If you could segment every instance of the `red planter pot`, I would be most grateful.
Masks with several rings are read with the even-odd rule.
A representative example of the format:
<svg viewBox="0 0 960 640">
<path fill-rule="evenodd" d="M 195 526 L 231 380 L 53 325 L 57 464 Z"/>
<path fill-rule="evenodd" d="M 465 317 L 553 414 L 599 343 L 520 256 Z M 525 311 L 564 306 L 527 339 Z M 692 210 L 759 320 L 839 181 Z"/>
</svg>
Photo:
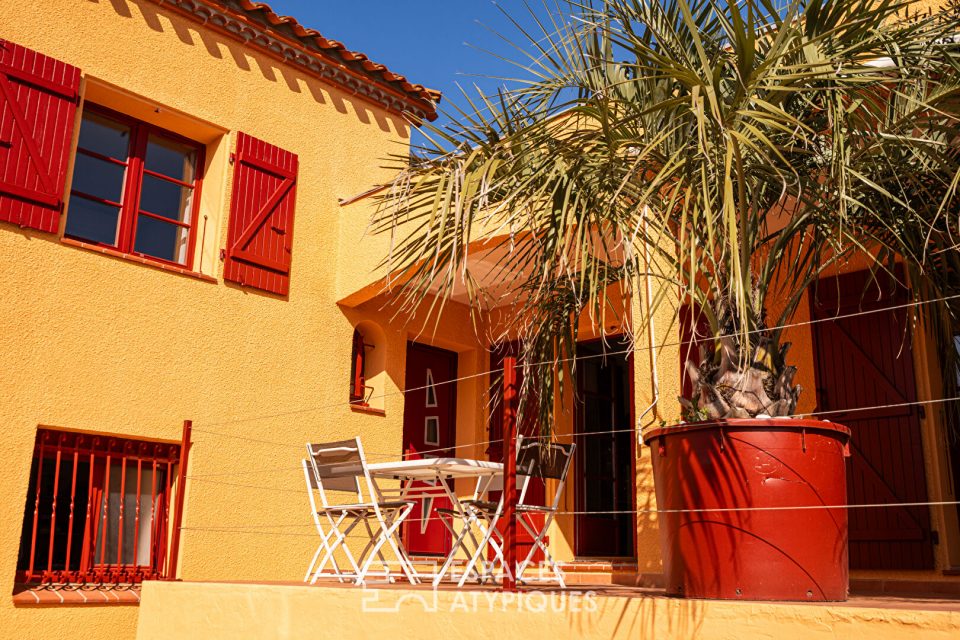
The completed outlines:
<svg viewBox="0 0 960 640">
<path fill-rule="evenodd" d="M 836 601 L 847 600 L 848 580 L 847 509 L 818 507 L 846 505 L 845 461 L 849 454 L 849 428 L 816 420 L 770 419 L 734 419 L 654 429 L 644 436 L 651 449 L 656 491 L 659 529 L 668 594 L 695 598 L 761 600 Z M 808 507 L 793 511 L 786 507 Z"/>
</svg>

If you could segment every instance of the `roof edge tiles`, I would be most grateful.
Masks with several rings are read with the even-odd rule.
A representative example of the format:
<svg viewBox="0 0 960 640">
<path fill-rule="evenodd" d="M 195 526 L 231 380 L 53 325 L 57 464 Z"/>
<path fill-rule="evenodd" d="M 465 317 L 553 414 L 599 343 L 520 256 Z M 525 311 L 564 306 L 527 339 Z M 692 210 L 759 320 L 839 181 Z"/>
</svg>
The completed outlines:
<svg viewBox="0 0 960 640">
<path fill-rule="evenodd" d="M 304 27 L 295 18 L 277 15 L 266 3 L 244 0 L 151 0 L 156 4 L 173 9 L 248 45 L 260 49 L 293 65 L 305 70 L 327 82 L 382 106 L 394 113 L 411 115 L 418 119 L 434 120 L 437 116 L 436 106 L 441 98 L 440 92 L 408 81 L 406 77 L 391 71 L 385 66 L 370 60 L 365 54 L 347 49 L 342 43 L 325 37 L 315 30 Z"/>
</svg>

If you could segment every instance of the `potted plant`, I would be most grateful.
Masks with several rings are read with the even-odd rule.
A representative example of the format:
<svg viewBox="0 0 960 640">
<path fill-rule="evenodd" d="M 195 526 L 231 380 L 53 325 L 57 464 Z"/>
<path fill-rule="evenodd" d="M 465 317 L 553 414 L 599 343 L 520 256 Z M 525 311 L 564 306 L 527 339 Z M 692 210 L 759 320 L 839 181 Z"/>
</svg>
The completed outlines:
<svg viewBox="0 0 960 640">
<path fill-rule="evenodd" d="M 398 180 L 382 197 L 372 228 L 395 238 L 384 266 L 403 275 L 403 307 L 437 309 L 456 293 L 483 322 L 488 311 L 507 302 L 515 308 L 498 330 L 522 338 L 527 374 L 524 411 L 535 411 L 547 436 L 570 368 L 575 368 L 578 331 L 586 324 L 601 334 L 626 333 L 644 350 L 643 331 L 662 305 L 688 304 L 704 322 L 700 355 L 687 364 L 693 392 L 682 400 L 683 421 L 668 420 L 644 435 L 652 450 L 667 592 L 694 597 L 809 600 L 845 600 L 847 584 L 844 456 L 850 431 L 831 422 L 794 419 L 800 391 L 782 337 L 811 283 L 853 257 L 868 261 L 878 274 L 903 264 L 918 296 L 934 297 L 957 282 L 952 273 L 932 270 L 926 242 L 953 246 L 942 212 L 951 202 L 958 165 L 950 132 L 957 125 L 953 34 L 960 32 L 955 12 L 906 21 L 898 19 L 909 4 L 884 0 L 794 0 L 783 7 L 768 0 L 610 0 L 594 5 L 575 3 L 549 21 L 532 16 L 540 32 L 531 35 L 524 82 L 493 97 L 483 95 L 444 126 L 425 126 L 427 143 L 411 158 L 398 158 Z M 620 300 L 643 299 L 632 314 L 617 311 Z M 475 273 L 471 255 L 484 251 L 485 272 Z M 922 307 L 934 316 L 951 310 L 942 303 Z"/>
</svg>

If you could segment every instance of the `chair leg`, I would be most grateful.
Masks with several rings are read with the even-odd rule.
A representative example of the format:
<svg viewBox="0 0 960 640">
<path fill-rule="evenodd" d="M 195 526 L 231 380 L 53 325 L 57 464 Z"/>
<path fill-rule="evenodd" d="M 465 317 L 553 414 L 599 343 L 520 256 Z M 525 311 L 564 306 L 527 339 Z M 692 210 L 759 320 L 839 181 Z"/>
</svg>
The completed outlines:
<svg viewBox="0 0 960 640">
<path fill-rule="evenodd" d="M 303 582 L 309 581 L 314 571 L 321 553 L 325 550 L 329 550 L 329 542 L 334 533 L 331 532 L 323 532 L 319 524 L 317 528 L 321 540 L 308 568 Z M 320 565 L 320 571 L 326 563 L 329 556 L 324 556 L 324 560 Z M 334 561 L 334 563 L 337 572 L 339 568 Z"/>
<path fill-rule="evenodd" d="M 363 516 L 361 515 L 354 514 L 354 520 L 343 532 L 340 546 L 342 547 L 344 555 L 349 563 L 353 571 L 353 576 L 356 577 L 359 573 L 359 563 L 350 550 L 349 546 L 345 542 L 347 538 L 356 526 L 357 527 L 361 522 Z M 362 561 L 363 556 L 361 555 L 360 561 Z"/>
<path fill-rule="evenodd" d="M 494 531 L 489 541 L 489 543 L 494 552 L 494 557 L 488 561 L 489 568 L 486 573 L 490 580 L 492 581 L 494 577 L 497 564 L 499 563 L 501 567 L 505 567 L 504 553 L 502 540 L 497 537 L 498 532 Z"/>
<path fill-rule="evenodd" d="M 521 518 L 519 520 L 524 527 L 534 540 L 525 560 L 518 570 L 517 577 L 520 582 L 523 571 L 529 563 L 538 547 L 544 554 L 544 561 L 552 570 L 561 588 L 566 588 L 564 577 L 543 539 L 552 522 L 554 513 L 550 512 L 546 518 L 543 526 L 538 532 L 532 524 Z"/>
<path fill-rule="evenodd" d="M 325 546 L 325 544 L 321 543 L 314 554 L 306 572 L 303 582 L 308 582 L 310 579 L 317 561 L 319 557 Z"/>
<path fill-rule="evenodd" d="M 539 536 L 537 532 L 533 530 L 526 520 L 522 517 L 518 517 L 518 521 L 534 540 L 526 556 L 517 569 L 517 578 L 518 582 L 522 581 L 522 577 L 531 560 L 539 547 L 536 541 Z"/>
<path fill-rule="evenodd" d="M 315 584 L 318 580 L 322 573 L 323 569 L 328 561 L 332 558 L 336 548 L 340 543 L 340 536 L 334 534 L 335 542 L 332 546 L 328 545 L 326 552 L 322 560 L 316 569 L 310 582 L 311 585 Z M 335 574 L 340 582 L 344 582 L 342 576 L 339 570 L 339 566 L 334 561 Z"/>
<path fill-rule="evenodd" d="M 315 555 L 304 581 L 310 580 L 310 584 L 315 584 L 321 575 L 326 564 L 334 558 L 334 553 L 336 544 L 331 545 L 331 540 L 336 540 L 339 528 L 343 518 L 335 520 L 331 517 L 329 513 L 323 513 L 329 524 L 329 529 L 326 533 L 320 532 L 321 543 Z M 340 574 L 339 565 L 333 559 L 334 573 L 340 582 L 344 582 Z M 317 558 L 322 548 L 325 552 L 320 564 L 316 564 Z M 318 524 L 318 531 L 321 529 Z M 312 571 L 312 580 L 310 575 Z"/>
<path fill-rule="evenodd" d="M 462 588 L 471 572 L 474 571 L 479 575 L 482 583 L 486 572 L 475 571 L 474 567 L 478 560 L 484 548 L 490 541 L 495 530 L 499 514 L 495 514 L 490 520 L 488 527 L 485 527 L 478 519 L 478 524 L 483 532 L 483 536 L 470 558 L 458 583 L 458 587 Z"/>
<path fill-rule="evenodd" d="M 393 520 L 389 525 L 383 520 L 378 517 L 378 521 L 381 526 L 381 533 L 377 537 L 372 550 L 361 568 L 360 573 L 357 578 L 356 585 L 364 584 L 365 578 L 374 557 L 379 551 L 384 544 L 388 544 L 400 560 L 400 553 L 396 546 L 395 542 L 392 538 L 394 532 L 401 523 L 403 518 L 399 517 Z M 403 571 L 406 573 L 412 584 L 415 584 L 415 578 L 410 574 L 409 569 L 403 562 Z M 406 513 L 402 514 L 405 518 Z"/>
<path fill-rule="evenodd" d="M 460 516 L 461 521 L 463 526 L 458 534 L 454 529 L 452 523 L 452 516 L 450 524 L 440 516 L 441 520 L 451 534 L 455 539 L 451 550 L 440 569 L 434 577 L 433 583 L 434 587 L 438 586 L 444 576 L 453 562 L 457 548 L 462 549 L 466 556 L 470 557 L 472 552 L 466 547 L 465 540 L 468 532 L 476 544 L 476 540 L 471 531 L 471 524 L 476 520 L 472 514 L 467 517 Z"/>
<path fill-rule="evenodd" d="M 383 554 L 382 549 L 377 551 L 376 555 L 380 560 L 385 572 L 385 576 L 392 582 L 390 578 L 390 568 Z M 372 541 L 376 537 L 369 523 L 369 518 L 364 518 L 364 525 L 368 535 Z"/>
<path fill-rule="evenodd" d="M 342 569 L 336 559 L 336 550 L 341 547 L 356 576 L 357 566 L 352 554 L 345 542 L 348 535 L 358 523 L 356 519 L 348 525 L 344 531 L 340 529 L 349 514 L 345 512 L 335 519 L 328 514 L 327 518 L 331 526 L 331 531 L 326 539 L 327 551 L 314 573 L 310 584 L 315 584 L 321 575 L 326 564 L 330 562 L 333 567 L 334 574 L 341 583 L 345 581 Z M 333 539 L 332 545 L 330 539 Z"/>
<path fill-rule="evenodd" d="M 396 511 L 396 512 L 387 524 L 390 528 L 390 532 L 387 538 L 387 543 L 400 562 L 402 570 L 411 584 L 419 584 L 420 580 L 413 566 L 413 564 L 401 542 L 397 542 L 393 535 L 400 527 L 413 508 L 413 504 L 410 504 Z"/>
</svg>

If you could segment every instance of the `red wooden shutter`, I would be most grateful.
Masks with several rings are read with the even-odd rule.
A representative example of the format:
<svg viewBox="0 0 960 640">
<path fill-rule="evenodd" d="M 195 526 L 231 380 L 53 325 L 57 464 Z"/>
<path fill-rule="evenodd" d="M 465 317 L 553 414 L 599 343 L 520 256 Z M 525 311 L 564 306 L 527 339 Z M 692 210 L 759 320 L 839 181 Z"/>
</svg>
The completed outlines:
<svg viewBox="0 0 960 640">
<path fill-rule="evenodd" d="M 227 280 L 282 295 L 288 294 L 294 218 L 294 210 L 298 160 L 297 155 L 240 132 L 237 145 L 224 276 Z"/>
<path fill-rule="evenodd" d="M 365 395 L 365 363 L 366 359 L 364 338 L 356 328 L 353 335 L 352 354 L 351 376 L 350 397 L 350 403 L 364 403 Z"/>
<path fill-rule="evenodd" d="M 79 93 L 80 69 L 13 43 L 0 40 L 0 220 L 48 232 L 58 232 L 64 193 L 69 150 L 71 145 Z"/>
</svg>

